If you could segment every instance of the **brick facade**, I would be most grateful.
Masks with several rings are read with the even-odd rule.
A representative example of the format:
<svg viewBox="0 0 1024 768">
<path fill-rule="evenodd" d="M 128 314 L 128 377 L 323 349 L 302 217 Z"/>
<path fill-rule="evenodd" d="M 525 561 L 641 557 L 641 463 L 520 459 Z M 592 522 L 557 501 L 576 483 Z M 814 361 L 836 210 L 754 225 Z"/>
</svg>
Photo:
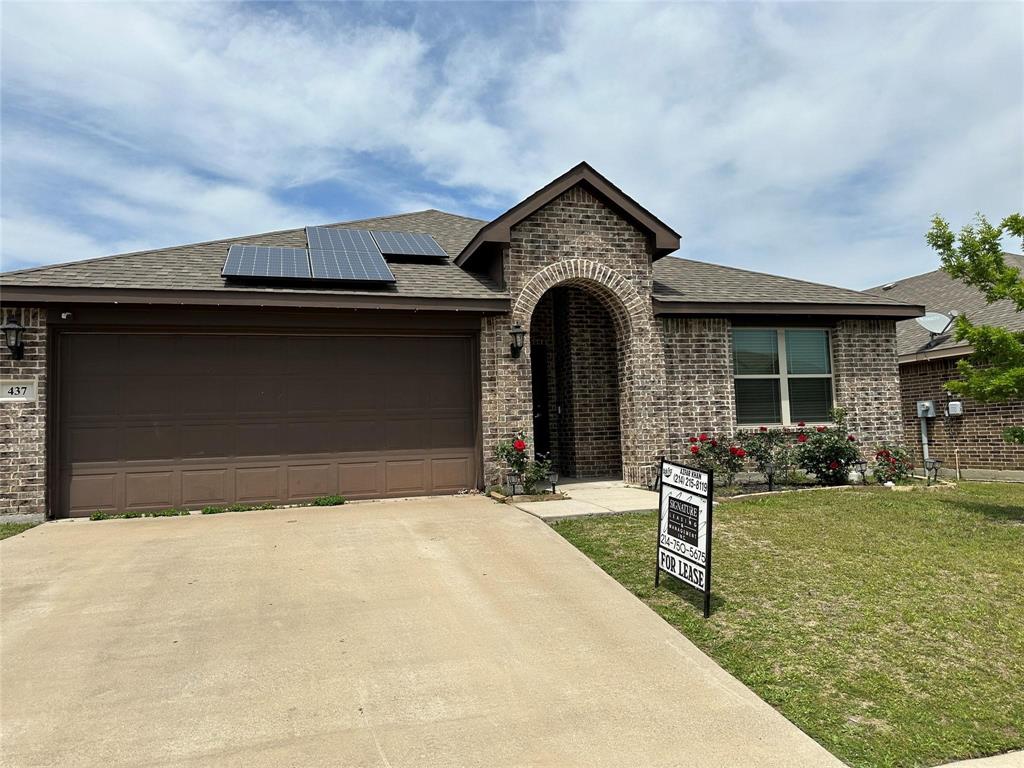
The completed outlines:
<svg viewBox="0 0 1024 768">
<path fill-rule="evenodd" d="M 895 321 L 878 319 L 843 319 L 836 323 L 832 336 L 832 346 L 834 381 L 834 397 L 836 406 L 846 410 L 850 430 L 857 435 L 866 454 L 876 445 L 886 442 L 893 444 L 903 444 L 905 440 L 901 415 L 898 358 L 897 354 Z"/>
<path fill-rule="evenodd" d="M 902 415 L 908 447 L 912 447 L 915 464 L 921 466 L 923 457 L 920 441 L 920 423 L 916 413 L 916 403 L 920 400 L 935 400 L 937 417 L 928 420 L 929 450 L 931 457 L 942 459 L 944 473 L 955 473 L 957 457 L 964 477 L 1024 479 L 1024 446 L 1007 443 L 1001 436 L 1005 427 L 1024 425 L 1024 401 L 984 404 L 949 393 L 945 388 L 946 383 L 957 378 L 956 358 L 943 358 L 934 360 L 906 363 L 901 366 Z M 964 415 L 959 417 L 945 417 L 947 403 L 953 400 L 962 401 Z"/>
<path fill-rule="evenodd" d="M 501 469 L 493 459 L 493 450 L 498 441 L 521 429 L 532 434 L 532 407 L 530 342 L 518 359 L 508 356 L 508 328 L 516 322 L 530 333 L 535 308 L 549 289 L 572 286 L 587 293 L 603 307 L 611 317 L 620 356 L 618 389 L 623 479 L 630 483 L 647 484 L 653 477 L 657 457 L 664 454 L 666 443 L 663 413 L 664 389 L 664 354 L 651 303 L 652 281 L 650 242 L 644 233 L 583 186 L 577 185 L 515 225 L 505 257 L 504 280 L 514 301 L 511 316 L 487 317 L 482 324 L 481 353 L 494 350 L 496 354 L 482 354 L 483 379 L 496 382 L 494 387 L 483 391 L 484 474 L 488 484 L 500 481 Z"/>
<path fill-rule="evenodd" d="M 47 335 L 45 310 L 36 308 L 0 308 L 0 323 L 12 314 L 26 329 L 23 336 L 25 348 L 23 360 L 13 360 L 6 347 L 0 348 L 0 378 L 31 379 L 37 381 L 37 401 L 28 403 L 0 402 L 0 477 L 4 478 L 0 491 L 0 515 L 23 515 L 42 516 L 46 511 L 46 419 L 47 385 Z"/>
<path fill-rule="evenodd" d="M 704 431 L 731 436 L 735 431 L 735 411 L 730 330 L 731 322 L 724 318 L 661 318 L 661 329 L 665 351 L 668 457 L 681 461 L 688 455 L 687 437 Z"/>
</svg>

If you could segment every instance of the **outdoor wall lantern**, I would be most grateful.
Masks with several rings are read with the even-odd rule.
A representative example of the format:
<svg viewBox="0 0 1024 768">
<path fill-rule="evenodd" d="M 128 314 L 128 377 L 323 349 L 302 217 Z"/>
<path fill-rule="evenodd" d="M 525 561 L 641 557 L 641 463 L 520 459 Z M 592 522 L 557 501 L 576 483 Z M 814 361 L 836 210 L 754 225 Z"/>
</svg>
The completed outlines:
<svg viewBox="0 0 1024 768">
<path fill-rule="evenodd" d="M 510 347 L 510 353 L 512 358 L 519 358 L 525 342 L 526 331 L 517 323 L 511 327 L 510 333 L 512 340 Z"/>
<path fill-rule="evenodd" d="M 15 318 L 12 313 L 0 328 L 3 332 L 6 345 L 10 351 L 13 359 L 18 360 L 23 359 L 24 353 L 24 347 L 23 334 L 25 329 Z"/>
</svg>

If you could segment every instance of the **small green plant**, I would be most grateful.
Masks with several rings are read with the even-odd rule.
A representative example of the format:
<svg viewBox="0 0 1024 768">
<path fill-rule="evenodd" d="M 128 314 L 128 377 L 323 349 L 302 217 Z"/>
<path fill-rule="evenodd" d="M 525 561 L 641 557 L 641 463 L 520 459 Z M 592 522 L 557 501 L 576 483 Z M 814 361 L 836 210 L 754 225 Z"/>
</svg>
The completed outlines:
<svg viewBox="0 0 1024 768">
<path fill-rule="evenodd" d="M 143 517 L 145 513 L 139 510 L 130 510 L 123 513 L 120 517 L 127 519 L 139 518 Z"/>
<path fill-rule="evenodd" d="M 106 520 L 110 519 L 115 516 L 103 511 L 98 510 L 91 514 L 89 518 L 91 520 Z"/>
<path fill-rule="evenodd" d="M 528 464 L 523 480 L 524 488 L 524 492 L 528 494 L 534 494 L 538 492 L 538 485 L 542 488 L 548 482 L 548 478 L 551 470 L 552 462 L 548 456 L 538 456 L 538 458 Z"/>
<path fill-rule="evenodd" d="M 147 516 L 156 517 L 160 517 L 181 516 L 189 514 L 188 510 L 177 508 L 168 508 L 164 509 L 158 510 L 146 513 Z"/>
<path fill-rule="evenodd" d="M 310 503 L 314 506 L 336 506 L 346 504 L 346 499 L 339 495 L 326 495 L 315 499 Z"/>
<path fill-rule="evenodd" d="M 836 408 L 832 413 L 833 426 L 817 426 L 813 432 L 804 428 L 803 422 L 799 423 L 800 429 L 797 435 L 797 462 L 800 468 L 809 473 L 813 474 L 821 485 L 842 485 L 848 482 L 851 463 L 860 459 L 860 453 L 855 435 L 847 432 L 845 425 L 845 411 Z"/>
<path fill-rule="evenodd" d="M 689 438 L 690 445 L 689 449 L 691 461 L 699 468 L 703 470 L 713 472 L 716 485 L 723 486 L 730 486 L 734 484 L 736 474 L 742 469 L 747 452 L 743 447 L 736 445 L 729 441 L 707 433 L 701 433 Z"/>
<path fill-rule="evenodd" d="M 775 482 L 785 479 L 791 472 L 794 461 L 794 452 L 791 433 L 787 429 L 760 427 L 757 431 L 742 433 L 738 436 L 745 450 L 747 455 L 767 481 L 770 473 Z"/>
<path fill-rule="evenodd" d="M 201 509 L 201 514 L 205 515 L 220 514 L 228 511 L 227 507 L 215 505 L 210 505 L 205 507 Z"/>
<path fill-rule="evenodd" d="M 874 459 L 871 465 L 873 475 L 879 483 L 891 482 L 896 483 L 907 479 L 912 475 L 913 463 L 907 450 L 900 446 L 894 446 L 887 444 L 882 444 L 876 451 Z"/>
</svg>

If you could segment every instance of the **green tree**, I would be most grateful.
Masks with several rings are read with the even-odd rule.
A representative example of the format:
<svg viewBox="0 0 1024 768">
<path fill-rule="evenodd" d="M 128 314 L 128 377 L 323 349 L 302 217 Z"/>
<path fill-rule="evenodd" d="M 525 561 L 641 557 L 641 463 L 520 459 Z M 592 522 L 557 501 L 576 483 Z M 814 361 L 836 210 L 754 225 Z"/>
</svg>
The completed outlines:
<svg viewBox="0 0 1024 768">
<path fill-rule="evenodd" d="M 1024 214 L 1014 213 L 1004 219 L 997 228 L 981 214 L 977 215 L 975 224 L 964 226 L 957 237 L 946 221 L 936 214 L 932 221 L 932 226 L 926 237 L 928 244 L 940 255 L 942 267 L 949 275 L 979 289 L 989 303 L 1004 300 L 1012 302 L 1018 312 L 1024 311 L 1024 277 L 1018 269 L 1005 263 L 1001 241 L 1005 234 L 1024 240 Z M 974 349 L 973 355 L 959 361 L 957 365 L 961 379 L 947 384 L 949 390 L 982 402 L 1003 402 L 1009 400 L 1024 399 L 1024 332 L 1014 332 L 998 327 L 973 324 L 967 316 L 956 317 L 955 330 L 957 339 L 968 342 Z M 1024 444 L 1024 426 L 1015 426 L 1006 430 L 1004 437 L 1011 442 Z"/>
</svg>

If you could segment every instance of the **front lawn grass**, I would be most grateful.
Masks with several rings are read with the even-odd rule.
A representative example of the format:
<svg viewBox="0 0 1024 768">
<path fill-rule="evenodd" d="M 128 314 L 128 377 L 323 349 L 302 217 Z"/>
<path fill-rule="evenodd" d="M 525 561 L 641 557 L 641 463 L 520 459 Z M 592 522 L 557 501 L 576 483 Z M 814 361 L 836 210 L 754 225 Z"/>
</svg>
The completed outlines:
<svg viewBox="0 0 1024 768">
<path fill-rule="evenodd" d="M 19 534 L 39 524 L 37 523 L 27 522 L 25 523 L 0 523 L 0 540 L 2 540 Z"/>
<path fill-rule="evenodd" d="M 960 488 L 899 493 L 881 489 L 818 491 L 727 501 L 714 508 L 712 617 L 702 619 L 700 595 L 664 574 L 657 592 L 653 585 L 657 513 L 565 520 L 552 527 L 718 662 L 825 747 L 852 766 L 925 766 L 1024 748 L 1024 485 L 965 483 Z"/>
</svg>

